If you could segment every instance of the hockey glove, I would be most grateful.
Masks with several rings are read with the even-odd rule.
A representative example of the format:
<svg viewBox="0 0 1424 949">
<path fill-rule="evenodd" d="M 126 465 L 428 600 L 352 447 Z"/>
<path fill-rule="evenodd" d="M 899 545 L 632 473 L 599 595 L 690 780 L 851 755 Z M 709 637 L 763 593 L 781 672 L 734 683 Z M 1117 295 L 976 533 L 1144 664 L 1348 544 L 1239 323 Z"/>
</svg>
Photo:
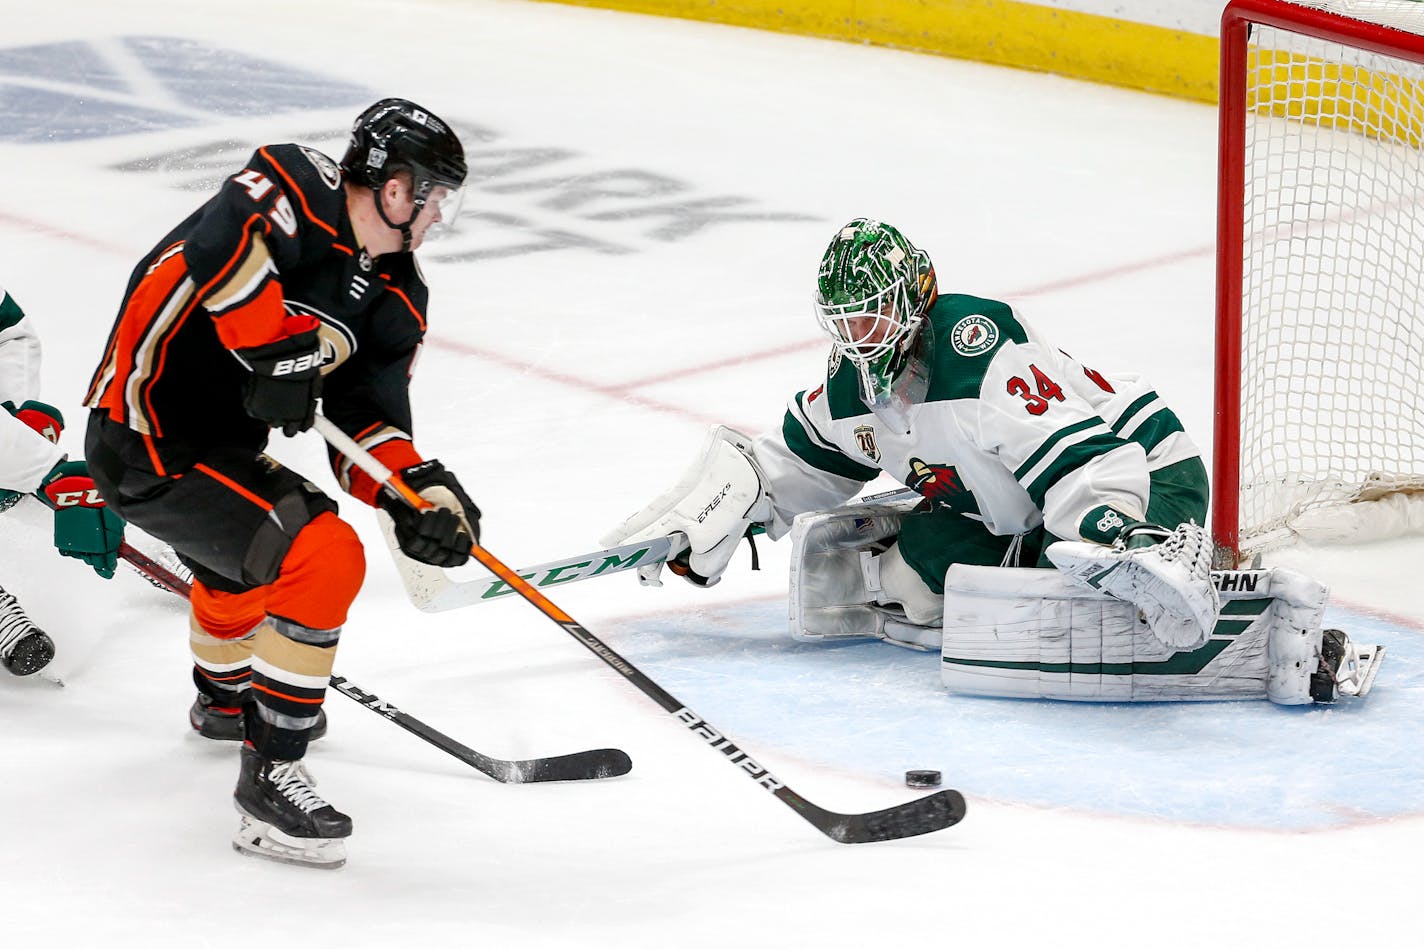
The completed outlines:
<svg viewBox="0 0 1424 949">
<path fill-rule="evenodd" d="M 764 486 L 765 478 L 753 455 L 751 438 L 724 426 L 714 426 L 705 438 L 698 456 L 678 482 L 602 538 L 601 543 L 611 546 L 672 536 L 675 556 L 665 564 L 675 574 L 698 586 L 709 587 L 719 582 L 743 536 L 773 518 L 771 504 Z M 642 585 L 660 586 L 663 563 L 642 566 L 636 569 Z"/>
<path fill-rule="evenodd" d="M 1089 542 L 1060 541 L 1049 545 L 1045 552 L 1049 560 L 1072 580 L 1084 586 L 1136 605 L 1155 635 L 1173 650 L 1195 649 L 1204 645 L 1212 634 L 1221 603 L 1211 577 L 1212 540 L 1203 529 L 1193 523 L 1184 523 L 1174 530 L 1139 522 L 1124 527 L 1111 547 Z"/>
<path fill-rule="evenodd" d="M 435 507 L 417 511 L 397 495 L 387 489 L 378 496 L 379 505 L 393 520 L 397 540 L 403 553 L 415 560 L 437 567 L 457 567 L 467 562 L 471 555 L 471 548 L 480 538 L 479 524 L 480 512 L 453 474 L 445 470 L 440 462 L 432 459 L 403 469 L 399 472 L 402 481 Z"/>
<path fill-rule="evenodd" d="M 35 400 L 27 400 L 17 408 L 10 402 L 3 403 L 4 408 L 21 421 L 52 443 L 57 444 L 64 427 L 63 416 L 57 408 Z"/>
<path fill-rule="evenodd" d="M 320 341 L 315 328 L 266 345 L 234 351 L 234 355 L 251 370 L 244 392 L 244 408 L 248 414 L 291 436 L 312 427 L 322 386 Z"/>
<path fill-rule="evenodd" d="M 118 550 L 123 540 L 125 521 L 107 507 L 98 491 L 84 461 L 66 461 L 59 464 L 46 476 L 39 490 L 40 497 L 54 510 L 54 543 L 60 555 L 84 560 L 103 578 L 112 578 L 116 570 Z"/>
</svg>

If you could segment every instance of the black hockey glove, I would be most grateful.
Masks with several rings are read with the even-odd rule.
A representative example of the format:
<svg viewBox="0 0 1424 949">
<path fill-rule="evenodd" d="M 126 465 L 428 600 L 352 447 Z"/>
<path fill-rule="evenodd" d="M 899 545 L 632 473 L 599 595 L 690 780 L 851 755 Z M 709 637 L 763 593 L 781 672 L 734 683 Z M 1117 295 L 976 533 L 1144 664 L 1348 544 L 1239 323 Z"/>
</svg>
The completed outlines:
<svg viewBox="0 0 1424 949">
<path fill-rule="evenodd" d="M 233 351 L 235 355 L 251 370 L 244 392 L 244 407 L 249 415 L 291 436 L 312 427 L 322 384 L 320 343 L 317 330 L 312 329 L 266 345 Z"/>
<path fill-rule="evenodd" d="M 378 503 L 394 522 L 396 537 L 402 552 L 413 559 L 438 567 L 457 567 L 469 561 L 472 544 L 478 543 L 480 536 L 479 524 L 480 512 L 453 474 L 445 470 L 441 462 L 431 459 L 399 471 L 402 481 L 432 504 L 434 508 L 418 511 L 397 495 L 386 488 L 378 497 Z"/>
</svg>

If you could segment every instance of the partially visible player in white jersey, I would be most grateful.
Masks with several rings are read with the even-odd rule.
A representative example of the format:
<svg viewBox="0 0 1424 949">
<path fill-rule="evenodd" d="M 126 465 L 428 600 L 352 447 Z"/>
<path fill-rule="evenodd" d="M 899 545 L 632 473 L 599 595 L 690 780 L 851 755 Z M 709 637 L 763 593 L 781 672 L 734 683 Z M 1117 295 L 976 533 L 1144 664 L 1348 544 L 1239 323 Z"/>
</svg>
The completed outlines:
<svg viewBox="0 0 1424 949">
<path fill-rule="evenodd" d="M 0 412 L 0 511 L 8 510 L 28 494 L 34 494 L 54 510 L 55 545 L 61 555 L 80 558 L 106 579 L 114 575 L 125 522 L 107 509 L 82 461 L 70 461 L 58 444 L 64 421 L 58 409 L 37 400 L 42 348 L 32 322 L 5 289 L 0 286 L 0 406 L 6 411 Z M 50 637 L 32 623 L 14 595 L 0 588 L 0 664 L 13 675 L 30 675 L 44 668 L 55 656 L 55 646 Z"/>
<path fill-rule="evenodd" d="M 815 301 L 817 320 L 833 344 L 826 380 L 792 398 L 781 428 L 753 439 L 718 426 L 680 482 L 603 539 L 609 545 L 672 535 L 682 551 L 669 562 L 673 571 L 702 586 L 717 583 L 743 534 L 759 526 L 772 538 L 793 535 L 792 634 L 808 641 L 870 635 L 913 647 L 943 650 L 945 682 L 970 693 L 1091 699 L 1161 699 L 1259 696 L 1290 704 L 1335 698 L 1334 673 L 1344 646 L 1327 646 L 1319 621 L 1325 590 L 1296 574 L 1258 586 L 1263 604 L 1251 636 L 1220 632 L 1222 600 L 1211 573 L 1212 544 L 1204 529 L 1209 481 L 1199 450 L 1153 387 L 1136 375 L 1102 373 L 1054 347 L 1008 303 L 964 294 L 940 294 L 931 259 L 889 224 L 860 217 L 839 229 L 820 263 Z M 884 471 L 913 490 L 910 501 L 836 508 Z M 1299 647 L 1289 627 L 1314 625 Z M 660 564 L 640 570 L 645 582 L 656 583 Z"/>
</svg>

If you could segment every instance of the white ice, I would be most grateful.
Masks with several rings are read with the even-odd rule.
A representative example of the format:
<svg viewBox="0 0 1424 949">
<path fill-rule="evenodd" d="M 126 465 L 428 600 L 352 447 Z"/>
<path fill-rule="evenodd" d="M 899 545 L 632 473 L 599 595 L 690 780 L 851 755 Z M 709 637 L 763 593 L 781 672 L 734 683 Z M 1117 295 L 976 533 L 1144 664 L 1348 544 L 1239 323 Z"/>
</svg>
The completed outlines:
<svg viewBox="0 0 1424 949">
<path fill-rule="evenodd" d="M 229 850 L 236 749 L 196 738 L 183 718 L 192 697 L 183 605 L 126 570 L 109 584 L 49 551 L 42 510 L 5 514 L 0 579 L 56 639 L 64 687 L 0 677 L 0 946 L 227 946 L 251 940 L 315 946 L 1151 945 L 1168 946 L 1417 945 L 1424 792 L 1418 541 L 1295 556 L 1337 589 L 1337 620 L 1391 647 L 1374 695 L 1352 707 L 1290 711 L 1255 703 L 1143 708 L 955 700 L 939 689 L 934 660 L 875 644 L 815 649 L 784 635 L 785 545 L 763 544 L 760 574 L 740 558 L 716 590 L 640 589 L 629 575 L 552 590 L 557 603 L 817 804 L 839 811 L 873 810 L 913 798 L 902 771 L 935 767 L 970 800 L 964 823 L 928 837 L 851 847 L 825 839 L 531 608 L 513 599 L 432 616 L 407 604 L 368 512 L 349 500 L 342 509 L 368 542 L 369 577 L 342 639 L 336 671 L 476 749 L 511 759 L 613 745 L 633 756 L 630 776 L 591 784 L 499 786 L 336 694 L 327 701 L 332 731 L 308 756 L 323 793 L 356 820 L 348 867 L 330 874 L 244 859 Z M 834 227 L 859 214 L 892 220 L 934 256 L 943 288 L 1014 299 L 1058 345 L 1099 367 L 1147 372 L 1205 448 L 1211 437 L 1215 118 L 1212 108 L 1066 80 L 878 49 L 700 24 L 506 0 L 187 4 L 69 0 L 8 17 L 0 49 L 0 279 L 39 323 L 46 339 L 45 395 L 72 419 L 64 444 L 80 451 L 83 393 L 134 262 L 260 142 L 299 140 L 339 154 L 343 125 L 378 95 L 407 95 L 464 127 L 475 173 L 460 231 L 427 246 L 431 336 L 414 385 L 420 447 L 458 472 L 484 510 L 484 543 L 510 565 L 577 553 L 674 479 L 714 420 L 756 432 L 778 424 L 786 397 L 816 383 L 826 354 L 808 305 L 817 260 Z M 273 452 L 336 494 L 316 435 L 276 440 Z"/>
</svg>

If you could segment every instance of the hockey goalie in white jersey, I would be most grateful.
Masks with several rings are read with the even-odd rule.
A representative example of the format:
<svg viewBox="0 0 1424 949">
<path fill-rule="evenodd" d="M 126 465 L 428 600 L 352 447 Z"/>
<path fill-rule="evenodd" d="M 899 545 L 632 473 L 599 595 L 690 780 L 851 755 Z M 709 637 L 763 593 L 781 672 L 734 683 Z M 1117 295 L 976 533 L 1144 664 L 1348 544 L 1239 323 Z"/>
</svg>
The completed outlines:
<svg viewBox="0 0 1424 949">
<path fill-rule="evenodd" d="M 1101 374 L 1050 345 L 1006 303 L 960 294 L 939 294 L 930 258 L 889 224 L 861 218 L 839 229 L 821 261 L 815 302 L 818 319 L 833 345 L 826 381 L 792 398 L 781 428 L 752 440 L 726 427 L 714 427 L 697 460 L 678 483 L 602 540 L 609 545 L 673 536 L 672 571 L 701 586 L 717 583 L 744 534 L 760 527 L 773 539 L 792 536 L 791 635 L 807 641 L 871 637 L 942 654 L 942 676 L 950 690 L 980 695 L 1122 701 L 1266 698 L 1285 705 L 1363 695 L 1372 683 L 1383 651 L 1320 628 L 1327 590 L 1313 580 L 1288 570 L 1211 572 L 1212 543 L 1204 530 L 1209 480 L 1200 453 L 1165 402 L 1138 376 Z M 883 470 L 912 489 L 884 499 L 843 505 Z M 639 569 L 644 583 L 658 584 L 662 563 Z"/>
<path fill-rule="evenodd" d="M 60 410 L 38 400 L 42 344 L 31 320 L 4 288 L 0 286 L 0 410 L 0 513 L 8 510 L 30 494 L 53 510 L 53 540 L 58 554 L 83 561 L 104 579 L 114 577 L 125 522 L 110 510 L 99 495 L 84 461 L 70 458 L 59 444 L 64 423 Z M 0 587 L 0 667 L 17 676 L 31 675 L 43 669 L 55 656 L 55 644 L 44 630 L 36 627 L 14 595 Z"/>
</svg>

